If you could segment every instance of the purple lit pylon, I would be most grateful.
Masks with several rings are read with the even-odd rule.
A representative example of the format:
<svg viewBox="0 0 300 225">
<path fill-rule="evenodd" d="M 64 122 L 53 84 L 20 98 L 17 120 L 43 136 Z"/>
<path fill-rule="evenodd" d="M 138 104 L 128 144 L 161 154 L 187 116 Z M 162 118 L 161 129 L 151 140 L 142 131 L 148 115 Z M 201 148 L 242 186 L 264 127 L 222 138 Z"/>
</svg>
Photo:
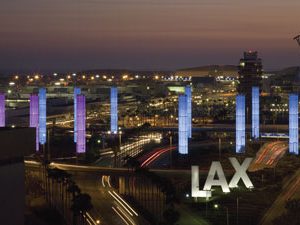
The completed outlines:
<svg viewBox="0 0 300 225">
<path fill-rule="evenodd" d="M 0 127 L 5 127 L 5 96 L 4 94 L 0 94 Z"/>
<path fill-rule="evenodd" d="M 79 153 L 85 153 L 86 149 L 86 113 L 85 100 L 85 96 L 83 95 L 78 95 L 76 96 L 77 100 L 77 116 L 76 120 L 77 124 L 77 133 L 76 152 Z"/>
<path fill-rule="evenodd" d="M 77 87 L 75 87 L 74 90 L 74 141 L 76 144 L 77 140 L 77 120 L 76 122 L 77 116 L 77 100 L 76 96 L 80 94 L 81 94 L 81 89 Z"/>
<path fill-rule="evenodd" d="M 39 96 L 35 94 L 31 94 L 30 97 L 30 122 L 29 126 L 35 128 L 36 128 L 36 151 L 40 150 L 39 149 L 39 126 L 38 128 L 39 120 Z"/>
</svg>

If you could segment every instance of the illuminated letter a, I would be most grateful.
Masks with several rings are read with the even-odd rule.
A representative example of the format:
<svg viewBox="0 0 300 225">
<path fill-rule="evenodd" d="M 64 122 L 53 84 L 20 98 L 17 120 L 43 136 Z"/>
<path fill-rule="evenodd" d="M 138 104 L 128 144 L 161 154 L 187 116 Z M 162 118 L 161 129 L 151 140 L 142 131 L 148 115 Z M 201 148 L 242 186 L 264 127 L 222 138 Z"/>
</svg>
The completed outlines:
<svg viewBox="0 0 300 225">
<path fill-rule="evenodd" d="M 225 177 L 224 172 L 220 163 L 221 162 L 213 161 L 210 168 L 206 181 L 203 189 L 207 191 L 212 189 L 210 188 L 213 186 L 221 186 L 223 192 L 230 192 L 228 184 Z M 215 179 L 215 175 L 219 176 L 218 177 L 218 179 Z"/>
</svg>

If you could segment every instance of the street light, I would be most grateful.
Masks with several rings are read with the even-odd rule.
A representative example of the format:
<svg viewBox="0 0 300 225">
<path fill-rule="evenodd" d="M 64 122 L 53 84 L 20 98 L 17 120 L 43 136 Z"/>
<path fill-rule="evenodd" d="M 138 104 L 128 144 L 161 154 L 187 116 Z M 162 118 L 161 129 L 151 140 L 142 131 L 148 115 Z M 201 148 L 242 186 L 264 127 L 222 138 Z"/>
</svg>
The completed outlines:
<svg viewBox="0 0 300 225">
<path fill-rule="evenodd" d="M 229 225 L 229 216 L 228 207 L 224 206 L 221 207 L 224 208 L 226 211 L 226 224 Z M 214 209 L 219 209 L 219 206 L 221 205 L 217 204 L 214 204 Z"/>
</svg>

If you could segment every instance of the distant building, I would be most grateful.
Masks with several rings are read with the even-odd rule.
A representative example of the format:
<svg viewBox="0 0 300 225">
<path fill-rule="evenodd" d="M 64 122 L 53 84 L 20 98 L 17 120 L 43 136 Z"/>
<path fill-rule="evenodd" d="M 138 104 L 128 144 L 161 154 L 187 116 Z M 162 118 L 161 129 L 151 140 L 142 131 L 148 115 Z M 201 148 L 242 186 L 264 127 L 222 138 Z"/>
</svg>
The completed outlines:
<svg viewBox="0 0 300 225">
<path fill-rule="evenodd" d="M 247 51 L 249 52 L 244 52 L 244 57 L 240 60 L 238 74 L 239 74 L 239 78 L 238 93 L 241 94 L 245 95 L 246 99 L 247 122 L 250 123 L 250 121 L 251 117 L 249 116 L 251 111 L 251 99 L 252 87 L 255 86 L 259 87 L 261 91 L 261 82 L 263 71 L 262 62 L 261 58 L 258 58 L 258 53 L 257 51 L 253 52 L 251 51 Z"/>
<path fill-rule="evenodd" d="M 205 66 L 190 68 L 181 69 L 176 71 L 175 76 L 182 77 L 180 76 L 187 77 L 193 77 L 191 78 L 200 77 L 215 77 L 213 78 L 222 77 L 234 78 L 238 77 L 238 67 L 233 65 L 207 65 L 209 66 Z"/>
</svg>

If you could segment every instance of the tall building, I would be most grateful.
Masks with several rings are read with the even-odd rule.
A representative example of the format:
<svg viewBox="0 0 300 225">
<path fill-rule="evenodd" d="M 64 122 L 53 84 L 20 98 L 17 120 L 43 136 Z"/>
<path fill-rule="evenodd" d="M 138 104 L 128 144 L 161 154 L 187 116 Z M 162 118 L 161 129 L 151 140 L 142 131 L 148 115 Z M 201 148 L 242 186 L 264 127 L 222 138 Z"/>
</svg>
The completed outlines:
<svg viewBox="0 0 300 225">
<path fill-rule="evenodd" d="M 241 94 L 245 95 L 246 99 L 246 112 L 247 118 L 246 122 L 249 123 L 251 122 L 252 100 L 251 102 L 252 96 L 252 87 L 254 86 L 259 87 L 260 91 L 261 89 L 261 80 L 263 72 L 262 62 L 261 58 L 258 58 L 258 53 L 257 51 L 253 52 L 251 51 L 247 51 L 249 52 L 244 52 L 244 57 L 240 60 L 238 73 L 239 75 L 239 83 L 240 83 L 237 89 L 238 93 Z"/>
</svg>

